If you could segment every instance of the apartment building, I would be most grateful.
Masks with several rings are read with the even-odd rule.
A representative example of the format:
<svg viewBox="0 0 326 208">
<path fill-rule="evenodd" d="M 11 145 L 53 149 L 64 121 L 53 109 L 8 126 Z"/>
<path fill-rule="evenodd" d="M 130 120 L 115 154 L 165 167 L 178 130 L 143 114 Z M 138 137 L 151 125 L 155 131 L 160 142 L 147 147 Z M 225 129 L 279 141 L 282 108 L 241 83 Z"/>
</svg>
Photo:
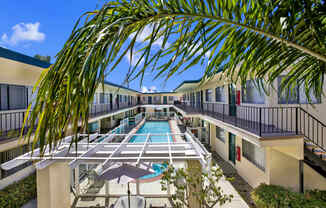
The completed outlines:
<svg viewBox="0 0 326 208">
<path fill-rule="evenodd" d="M 222 73 L 218 73 L 213 78 L 202 83 L 198 80 L 185 81 L 174 90 L 183 94 L 182 98 L 183 102 L 176 107 L 194 134 L 199 136 L 210 148 L 231 164 L 238 172 L 251 186 L 255 187 L 262 183 L 282 185 L 296 190 L 311 189 L 326 189 L 325 160 L 325 116 L 326 102 L 325 98 L 315 98 L 313 92 L 310 104 L 305 95 L 303 87 L 297 86 L 294 93 L 289 90 L 287 93 L 280 92 L 280 82 L 285 77 L 279 77 L 274 84 L 274 88 L 270 88 L 266 91 L 260 90 L 256 87 L 258 81 L 248 80 L 245 86 L 228 82 L 226 78 L 221 79 Z"/>
<path fill-rule="evenodd" d="M 33 102 L 32 90 L 42 72 L 50 66 L 49 64 L 28 56 L 0 47 L 0 147 L 0 164 L 4 163 L 12 159 L 29 151 L 31 146 L 24 140 L 19 140 L 20 131 L 23 125 L 26 110 L 28 105 Z M 94 96 L 93 102 L 90 107 L 89 132 L 101 132 L 106 133 L 118 126 L 123 119 L 132 117 L 141 111 L 146 112 L 145 108 L 140 108 L 148 104 L 154 105 L 167 104 L 172 104 L 179 99 L 179 94 L 175 93 L 158 93 L 146 94 L 105 80 L 104 87 L 99 86 Z M 30 162 L 29 162 L 9 171 L 0 170 L 0 189 L 32 173 L 34 169 Z M 148 112 L 160 111 L 163 109 L 168 112 L 167 108 L 157 108 L 152 106 Z"/>
<path fill-rule="evenodd" d="M 317 188 L 326 189 L 326 153 L 325 131 L 326 115 L 325 98 L 312 96 L 310 103 L 306 97 L 303 88 L 299 86 L 295 89 L 296 93 L 280 93 L 279 88 L 281 80 L 285 77 L 280 77 L 275 81 L 274 86 L 266 91 L 258 90 L 255 84 L 256 80 L 248 80 L 245 86 L 230 83 L 220 72 L 211 79 L 201 82 L 201 79 L 184 81 L 172 92 L 142 93 L 126 87 L 109 82 L 105 82 L 104 87 L 100 86 L 95 93 L 93 102 L 90 107 L 89 132 L 99 132 L 106 133 L 117 127 L 128 117 L 132 123 L 135 115 L 141 112 L 162 112 L 175 111 L 179 113 L 186 128 L 199 138 L 224 159 L 230 163 L 251 186 L 256 187 L 261 183 L 274 184 L 290 187 L 297 190 Z M 49 64 L 24 55 L 0 47 L 0 164 L 10 160 L 29 150 L 29 145 L 18 140 L 18 135 L 22 126 L 27 105 L 33 101 L 32 89 L 42 72 L 48 68 Z M 26 163 L 10 171 L 1 170 L 0 177 L 0 188 L 24 177 L 35 170 L 30 163 Z"/>
</svg>

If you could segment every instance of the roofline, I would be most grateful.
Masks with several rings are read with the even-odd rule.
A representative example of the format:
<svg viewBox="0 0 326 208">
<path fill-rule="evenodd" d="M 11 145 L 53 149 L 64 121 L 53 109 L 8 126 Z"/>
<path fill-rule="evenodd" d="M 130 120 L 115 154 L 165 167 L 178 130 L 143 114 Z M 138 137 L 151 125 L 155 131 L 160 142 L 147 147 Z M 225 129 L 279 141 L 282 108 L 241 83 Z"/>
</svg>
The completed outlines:
<svg viewBox="0 0 326 208">
<path fill-rule="evenodd" d="M 124 89 L 138 93 L 142 93 L 138 91 L 124 86 L 113 83 L 105 80 L 104 83 L 105 84 L 120 88 Z"/>
<path fill-rule="evenodd" d="M 18 62 L 26 64 L 31 65 L 42 68 L 47 68 L 51 66 L 51 64 L 29 56 L 25 55 L 21 53 L 16 52 L 2 47 L 0 47 L 0 57 Z"/>
<path fill-rule="evenodd" d="M 183 85 L 185 84 L 198 83 L 203 79 L 201 77 L 200 79 L 194 80 L 186 80 L 179 84 L 173 91 L 175 91 Z"/>
<path fill-rule="evenodd" d="M 156 94 L 175 94 L 178 92 L 173 92 L 175 91 L 171 92 L 155 92 L 141 93 L 144 95 L 149 94 L 147 95 Z"/>
</svg>

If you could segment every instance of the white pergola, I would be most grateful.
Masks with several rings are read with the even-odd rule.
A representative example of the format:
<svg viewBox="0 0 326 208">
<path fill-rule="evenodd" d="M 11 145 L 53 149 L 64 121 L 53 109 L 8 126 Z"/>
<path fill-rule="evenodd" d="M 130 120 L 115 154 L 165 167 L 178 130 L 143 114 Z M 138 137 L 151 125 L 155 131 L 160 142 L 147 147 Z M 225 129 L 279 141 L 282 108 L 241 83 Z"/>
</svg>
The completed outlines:
<svg viewBox="0 0 326 208">
<path fill-rule="evenodd" d="M 126 163 L 131 163 L 134 165 L 144 167 L 144 165 L 149 167 L 154 163 L 160 163 L 167 162 L 172 165 L 176 161 L 186 162 L 190 160 L 195 160 L 199 161 L 204 172 L 211 166 L 211 155 L 192 133 L 188 131 L 186 133 L 174 134 L 167 133 L 165 134 L 94 134 L 90 135 L 82 134 L 77 135 L 80 139 L 77 144 L 71 143 L 75 138 L 71 136 L 64 139 L 59 146 L 50 152 L 48 146 L 42 156 L 40 153 L 40 149 L 36 149 L 1 165 L 4 170 L 9 170 L 30 161 L 34 161 L 37 171 L 49 171 L 52 165 L 61 165 L 53 163 L 68 163 L 69 166 L 64 165 L 73 172 L 73 184 L 70 177 L 66 179 L 67 175 L 62 175 L 64 183 L 73 188 L 74 192 L 77 196 L 118 197 L 122 195 L 116 194 L 110 194 L 109 187 L 109 182 L 105 181 L 104 193 L 89 194 L 83 192 L 89 188 L 84 189 L 79 179 L 79 169 L 81 164 L 93 164 L 97 165 L 95 172 L 99 175 L 104 174 L 112 165 Z M 57 177 L 52 177 L 50 173 L 47 179 L 38 184 L 41 188 L 39 193 L 44 195 L 39 197 L 42 202 L 37 202 L 49 206 L 48 202 L 49 198 L 54 197 L 57 204 L 53 207 L 62 206 L 63 203 L 69 204 L 70 197 L 69 193 L 70 189 L 53 185 L 52 181 L 57 179 Z M 167 198 L 171 196 L 170 186 L 168 185 L 167 194 L 161 194 L 157 195 L 149 194 L 141 194 L 145 197 L 150 197 Z M 160 137 L 160 140 L 166 137 L 166 142 L 152 142 L 152 137 Z M 136 179 L 136 195 L 140 195 L 140 181 Z M 136 135 L 143 142 L 134 142 L 132 141 Z M 49 193 L 43 192 L 44 188 L 51 191 Z M 61 175 L 60 170 L 53 170 Z M 117 143 L 117 140 L 122 142 Z M 173 136 L 175 140 L 172 141 Z"/>
<path fill-rule="evenodd" d="M 36 161 L 35 165 L 37 169 L 42 169 L 47 167 L 55 162 L 69 162 L 70 167 L 73 168 L 80 164 L 97 164 L 101 163 L 104 169 L 109 168 L 111 164 L 118 162 L 122 163 L 127 162 L 139 164 L 149 162 L 169 162 L 171 165 L 175 161 L 198 160 L 205 169 L 209 166 L 211 158 L 210 154 L 204 147 L 190 132 L 188 132 L 181 134 L 172 134 L 168 133 L 164 134 L 94 134 L 86 138 L 89 135 L 79 134 L 79 136 L 86 137 L 77 143 L 77 145 L 71 143 L 73 138 L 72 136 L 65 138 L 61 144 L 56 149 L 49 151 L 48 146 L 46 149 L 42 157 L 38 148 L 32 152 L 29 152 L 1 165 L 2 169 L 9 170 L 29 161 Z M 167 142 L 161 143 L 151 141 L 152 137 L 167 137 Z M 134 143 L 129 141 L 135 136 L 140 136 L 146 138 L 144 142 L 140 142 Z M 174 137 L 184 138 L 185 142 L 171 142 L 169 138 Z M 122 142 L 118 143 L 111 142 L 118 137 L 123 138 Z M 97 138 L 102 138 L 99 143 Z M 87 141 L 95 141 L 91 143 Z"/>
</svg>

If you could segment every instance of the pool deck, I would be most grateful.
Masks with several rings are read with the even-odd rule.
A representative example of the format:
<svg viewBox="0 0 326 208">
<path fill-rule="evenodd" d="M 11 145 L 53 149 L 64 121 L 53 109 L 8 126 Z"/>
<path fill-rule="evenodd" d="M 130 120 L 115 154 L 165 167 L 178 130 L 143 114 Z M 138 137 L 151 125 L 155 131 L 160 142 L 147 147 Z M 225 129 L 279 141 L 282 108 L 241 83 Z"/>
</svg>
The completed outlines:
<svg viewBox="0 0 326 208">
<path fill-rule="evenodd" d="M 172 135 L 173 134 L 180 134 L 181 132 L 177 124 L 177 121 L 175 120 L 169 120 L 169 123 Z M 180 137 L 182 136 L 174 135 L 173 138 L 174 142 L 184 142 L 182 138 Z"/>
</svg>

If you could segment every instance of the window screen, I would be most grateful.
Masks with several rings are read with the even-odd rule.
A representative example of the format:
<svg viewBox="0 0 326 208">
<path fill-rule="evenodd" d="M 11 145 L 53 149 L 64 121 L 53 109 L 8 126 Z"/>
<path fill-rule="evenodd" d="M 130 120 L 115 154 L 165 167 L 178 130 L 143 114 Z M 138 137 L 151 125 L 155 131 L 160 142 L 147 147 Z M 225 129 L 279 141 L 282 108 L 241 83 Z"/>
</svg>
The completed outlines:
<svg viewBox="0 0 326 208">
<path fill-rule="evenodd" d="M 242 89 L 242 102 L 245 103 L 262 104 L 266 103 L 265 102 L 265 94 L 263 90 L 264 89 L 258 89 L 258 87 L 256 83 L 255 85 L 255 80 L 248 80 L 246 83 L 246 87 L 245 85 Z"/>
<path fill-rule="evenodd" d="M 212 90 L 211 89 L 207 89 L 206 92 L 206 102 L 212 102 Z"/>
<path fill-rule="evenodd" d="M 225 133 L 224 129 L 220 128 L 221 127 L 216 126 L 216 138 L 222 141 L 223 142 L 225 142 Z"/>
<path fill-rule="evenodd" d="M 224 86 L 220 87 L 217 87 L 215 90 L 215 101 L 218 102 L 225 102 L 225 95 Z"/>
<path fill-rule="evenodd" d="M 265 152 L 264 148 L 259 147 L 243 139 L 242 142 L 243 157 L 244 157 L 251 162 L 256 166 L 262 170 L 264 171 L 265 169 Z"/>
</svg>

